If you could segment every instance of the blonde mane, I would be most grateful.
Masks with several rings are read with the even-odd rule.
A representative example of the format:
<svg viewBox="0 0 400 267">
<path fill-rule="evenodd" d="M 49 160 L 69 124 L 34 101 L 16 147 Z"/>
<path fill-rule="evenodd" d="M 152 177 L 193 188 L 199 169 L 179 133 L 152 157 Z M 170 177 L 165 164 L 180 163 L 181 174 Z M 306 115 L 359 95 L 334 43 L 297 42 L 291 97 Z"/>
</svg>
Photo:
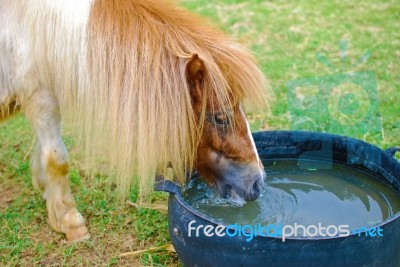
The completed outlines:
<svg viewBox="0 0 400 267">
<path fill-rule="evenodd" d="M 152 188 L 156 173 L 163 173 L 171 165 L 179 181 L 183 181 L 186 171 L 193 170 L 201 126 L 195 122 L 185 68 L 186 62 L 196 52 L 204 62 L 206 70 L 203 88 L 207 94 L 216 97 L 223 110 L 229 110 L 232 102 L 243 101 L 246 105 L 266 108 L 270 95 L 266 79 L 250 52 L 194 15 L 167 2 L 151 0 L 95 0 L 85 23 L 62 10 L 47 10 L 45 18 L 36 18 L 36 24 L 43 24 L 44 34 L 32 28 L 32 35 L 36 40 L 37 55 L 48 69 L 39 74 L 52 87 L 59 102 L 62 116 L 74 120 L 74 127 L 80 131 L 79 139 L 89 163 L 97 164 L 99 159 L 107 159 L 109 174 L 115 178 L 122 195 L 127 193 L 132 183 L 138 183 L 141 196 L 145 196 Z"/>
</svg>

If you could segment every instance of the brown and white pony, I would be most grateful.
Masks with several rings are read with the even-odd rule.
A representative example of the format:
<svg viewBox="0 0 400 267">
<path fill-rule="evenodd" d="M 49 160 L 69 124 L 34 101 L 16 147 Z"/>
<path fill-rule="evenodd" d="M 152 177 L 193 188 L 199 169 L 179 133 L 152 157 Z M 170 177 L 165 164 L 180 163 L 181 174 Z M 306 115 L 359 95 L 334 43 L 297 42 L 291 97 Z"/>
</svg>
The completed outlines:
<svg viewBox="0 0 400 267">
<path fill-rule="evenodd" d="M 47 204 L 49 222 L 54 230 L 65 233 L 68 241 L 78 241 L 89 237 L 85 221 L 75 206 L 68 181 L 69 158 L 61 137 L 60 119 L 71 123 L 89 164 L 107 160 L 110 177 L 114 177 L 123 196 L 132 183 L 137 183 L 142 197 L 151 191 L 156 174 L 162 174 L 171 166 L 178 180 L 182 182 L 187 171 L 197 170 L 211 183 L 216 184 L 221 194 L 226 195 L 232 190 L 249 200 L 258 198 L 264 174 L 249 128 L 242 105 L 260 107 L 265 105 L 270 97 L 266 79 L 250 52 L 194 15 L 166 1 L 154 0 L 0 0 L 0 121 L 19 111 L 24 113 L 32 125 L 37 136 L 37 147 L 31 162 L 33 185 L 42 192 Z"/>
</svg>

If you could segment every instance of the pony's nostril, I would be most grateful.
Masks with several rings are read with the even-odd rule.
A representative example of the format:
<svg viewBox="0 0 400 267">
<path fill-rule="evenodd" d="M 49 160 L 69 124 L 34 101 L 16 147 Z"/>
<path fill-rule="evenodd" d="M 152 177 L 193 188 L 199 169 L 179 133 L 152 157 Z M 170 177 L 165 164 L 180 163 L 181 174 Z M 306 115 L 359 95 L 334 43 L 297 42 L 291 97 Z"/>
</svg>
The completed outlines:
<svg viewBox="0 0 400 267">
<path fill-rule="evenodd" d="M 252 187 L 250 191 L 246 196 L 246 200 L 251 201 L 257 199 L 259 196 L 261 191 L 261 187 L 263 183 L 263 180 L 261 179 L 259 179 L 254 182 Z"/>
<path fill-rule="evenodd" d="M 258 179 L 253 185 L 252 191 L 258 194 L 260 194 L 261 187 L 262 183 L 263 183 L 261 179 Z"/>
</svg>

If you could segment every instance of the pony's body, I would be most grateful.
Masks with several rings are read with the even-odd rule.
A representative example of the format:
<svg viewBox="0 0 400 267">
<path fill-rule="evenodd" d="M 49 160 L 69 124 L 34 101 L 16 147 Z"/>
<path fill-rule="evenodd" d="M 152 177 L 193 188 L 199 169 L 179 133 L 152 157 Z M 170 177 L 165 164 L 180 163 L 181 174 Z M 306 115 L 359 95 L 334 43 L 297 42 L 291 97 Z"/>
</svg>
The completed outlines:
<svg viewBox="0 0 400 267">
<path fill-rule="evenodd" d="M 221 170 L 230 167 L 234 161 L 238 170 L 245 169 L 247 179 L 241 186 L 246 188 L 260 177 L 259 162 L 241 106 L 241 101 L 264 103 L 267 95 L 265 79 L 248 51 L 220 33 L 208 27 L 203 21 L 172 5 L 160 1 L 144 0 L 135 1 L 123 0 L 16 1 L 0 0 L 0 109 L 0 121 L 5 119 L 21 109 L 32 124 L 38 138 L 37 148 L 32 158 L 33 185 L 42 191 L 48 207 L 50 223 L 54 229 L 66 233 L 69 240 L 76 240 L 88 235 L 85 222 L 76 209 L 68 184 L 68 155 L 60 135 L 60 125 L 61 117 L 71 121 L 90 164 L 98 156 L 108 160 L 110 172 L 117 177 L 117 183 L 120 189 L 127 190 L 136 176 L 142 195 L 152 187 L 154 174 L 164 172 L 170 165 L 180 181 L 186 172 L 195 168 L 204 172 L 211 182 L 219 176 L 216 183 L 225 188 L 227 181 L 221 182 L 223 175 Z M 233 112 L 228 132 L 206 121 L 208 114 L 229 114 Z M 241 136 L 244 141 L 240 143 L 249 150 L 229 147 L 230 140 Z M 218 157 L 219 169 L 211 168 L 213 157 Z M 258 178 L 251 178 L 250 170 L 256 170 Z M 214 131 L 214 136 L 206 131 Z"/>
</svg>

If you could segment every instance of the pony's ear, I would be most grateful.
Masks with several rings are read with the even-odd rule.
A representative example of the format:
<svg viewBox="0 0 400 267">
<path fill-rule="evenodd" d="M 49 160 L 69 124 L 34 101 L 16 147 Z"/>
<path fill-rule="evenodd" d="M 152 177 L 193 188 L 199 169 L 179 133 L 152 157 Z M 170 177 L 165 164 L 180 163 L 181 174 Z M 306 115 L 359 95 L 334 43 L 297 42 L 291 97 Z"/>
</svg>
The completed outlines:
<svg viewBox="0 0 400 267">
<path fill-rule="evenodd" d="M 192 85 L 201 84 L 203 80 L 204 76 L 205 69 L 203 61 L 199 58 L 198 54 L 193 54 L 191 58 L 188 61 L 186 65 L 186 76 L 188 80 Z"/>
</svg>

